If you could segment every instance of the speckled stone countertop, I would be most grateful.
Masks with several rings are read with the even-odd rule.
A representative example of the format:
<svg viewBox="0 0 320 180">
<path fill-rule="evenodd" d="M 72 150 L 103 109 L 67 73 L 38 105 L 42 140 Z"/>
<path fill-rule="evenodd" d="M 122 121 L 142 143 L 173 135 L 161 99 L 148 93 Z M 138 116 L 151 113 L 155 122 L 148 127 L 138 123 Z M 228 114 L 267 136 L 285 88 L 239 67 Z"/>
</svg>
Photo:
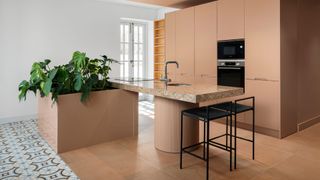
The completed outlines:
<svg viewBox="0 0 320 180">
<path fill-rule="evenodd" d="M 219 99 L 236 96 L 243 94 L 243 88 L 230 87 L 224 86 L 220 86 L 212 84 L 206 83 L 190 83 L 189 82 L 190 86 L 166 86 L 165 82 L 157 81 L 145 81 L 131 82 L 116 80 L 110 80 L 112 87 L 125 90 L 142 93 L 149 94 L 160 97 L 192 103 L 199 103 L 211 100 Z"/>
</svg>

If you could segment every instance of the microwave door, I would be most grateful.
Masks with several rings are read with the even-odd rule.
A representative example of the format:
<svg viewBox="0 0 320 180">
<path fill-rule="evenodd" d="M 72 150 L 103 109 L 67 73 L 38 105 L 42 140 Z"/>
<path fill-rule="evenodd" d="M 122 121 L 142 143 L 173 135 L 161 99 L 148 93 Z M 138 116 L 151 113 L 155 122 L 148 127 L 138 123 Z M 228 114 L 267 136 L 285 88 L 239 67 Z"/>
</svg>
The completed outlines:
<svg viewBox="0 0 320 180">
<path fill-rule="evenodd" d="M 224 57 L 230 59 L 228 58 L 232 59 L 236 57 L 236 47 L 234 46 L 225 46 L 223 49 L 223 51 Z"/>
<path fill-rule="evenodd" d="M 218 59 L 223 60 L 227 60 L 234 59 L 232 60 L 239 59 L 237 60 L 245 59 L 245 51 L 244 42 L 243 40 L 241 41 L 231 41 L 223 42 L 225 41 L 219 42 L 218 43 Z"/>
</svg>

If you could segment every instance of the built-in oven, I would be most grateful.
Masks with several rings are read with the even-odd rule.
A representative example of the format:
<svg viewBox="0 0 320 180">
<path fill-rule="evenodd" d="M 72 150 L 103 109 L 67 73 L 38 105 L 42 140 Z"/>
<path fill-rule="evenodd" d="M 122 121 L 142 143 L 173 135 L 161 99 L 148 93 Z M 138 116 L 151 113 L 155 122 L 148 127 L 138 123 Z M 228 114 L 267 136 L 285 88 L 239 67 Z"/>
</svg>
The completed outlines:
<svg viewBox="0 0 320 180">
<path fill-rule="evenodd" d="M 218 60 L 244 60 L 245 58 L 245 41 L 242 39 L 238 40 L 233 40 L 219 41 L 218 44 Z"/>
<path fill-rule="evenodd" d="M 218 43 L 218 65 L 217 69 L 218 75 L 218 85 L 227 86 L 240 87 L 244 88 L 245 86 L 245 41 L 242 39 L 238 40 L 234 40 L 220 41 Z"/>
<path fill-rule="evenodd" d="M 218 61 L 218 70 L 217 68 L 218 76 L 218 85 L 227 86 L 240 87 L 244 88 L 245 86 L 245 72 L 244 61 L 220 61 L 222 60 Z"/>
</svg>

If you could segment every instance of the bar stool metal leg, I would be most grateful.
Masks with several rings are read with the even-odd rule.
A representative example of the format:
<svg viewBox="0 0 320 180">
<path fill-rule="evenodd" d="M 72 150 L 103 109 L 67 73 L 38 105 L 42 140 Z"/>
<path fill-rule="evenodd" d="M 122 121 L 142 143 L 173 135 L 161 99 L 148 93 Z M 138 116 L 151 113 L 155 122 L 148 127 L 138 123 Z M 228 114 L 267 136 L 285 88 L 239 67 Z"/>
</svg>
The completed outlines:
<svg viewBox="0 0 320 180">
<path fill-rule="evenodd" d="M 204 120 L 203 122 L 203 143 L 204 141 L 203 148 L 203 158 L 206 159 L 206 147 L 205 143 L 206 139 L 206 124 L 207 124 Z"/>
<path fill-rule="evenodd" d="M 232 139 L 233 138 L 232 135 L 232 114 L 230 117 L 230 137 L 229 135 L 230 139 L 230 153 L 229 151 L 230 155 L 230 159 L 229 157 L 230 161 L 230 171 L 232 171 L 232 152 L 233 148 Z"/>
<path fill-rule="evenodd" d="M 206 123 L 207 127 L 207 130 L 206 143 L 205 143 L 207 147 L 206 148 L 206 179 L 208 180 L 209 178 L 209 147 L 210 133 L 209 128 L 210 130 L 210 123 L 208 122 Z"/>
<path fill-rule="evenodd" d="M 227 146 L 228 148 L 228 137 L 229 131 L 228 133 L 229 129 L 228 131 L 229 126 L 228 128 L 229 124 L 229 120 L 227 115 L 226 120 L 226 150 L 228 150 Z"/>
<path fill-rule="evenodd" d="M 252 131 L 253 135 L 252 133 L 253 138 L 252 136 L 253 141 L 252 144 L 253 142 L 252 147 L 252 158 L 254 161 L 255 157 L 255 99 L 253 96 L 253 108 L 252 112 L 253 116 L 253 121 L 252 125 L 253 124 Z"/>
<path fill-rule="evenodd" d="M 235 130 L 235 135 L 234 142 L 235 140 L 234 151 L 234 155 L 235 153 L 234 158 L 234 167 L 236 170 L 237 166 L 236 168 L 237 156 L 237 113 L 235 113 L 235 126 L 234 124 Z"/>
<path fill-rule="evenodd" d="M 183 147 L 183 111 L 181 114 L 181 121 L 180 136 L 181 136 L 180 139 L 180 169 L 182 169 L 182 155 L 183 151 L 182 153 Z"/>
</svg>

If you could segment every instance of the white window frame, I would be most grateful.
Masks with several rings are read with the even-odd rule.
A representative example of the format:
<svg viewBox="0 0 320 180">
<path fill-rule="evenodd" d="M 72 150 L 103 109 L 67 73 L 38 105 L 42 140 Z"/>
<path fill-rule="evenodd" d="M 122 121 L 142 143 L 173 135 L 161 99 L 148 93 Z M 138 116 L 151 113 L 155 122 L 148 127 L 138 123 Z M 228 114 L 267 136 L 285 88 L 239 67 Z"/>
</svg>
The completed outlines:
<svg viewBox="0 0 320 180">
<path fill-rule="evenodd" d="M 121 29 L 121 24 L 130 24 L 129 47 L 129 61 L 132 60 L 134 60 L 134 51 L 133 53 L 134 47 L 134 42 L 133 38 L 134 36 L 133 32 L 134 24 L 141 26 L 141 25 L 144 26 L 143 41 L 143 51 L 144 49 L 143 56 L 144 56 L 142 64 L 142 78 L 147 78 L 148 74 L 148 31 L 148 23 L 146 22 L 131 20 L 121 20 L 120 22 L 120 26 L 119 26 Z M 121 72 L 124 72 L 125 68 L 124 66 L 120 66 L 120 68 L 123 68 L 122 71 L 120 70 L 120 77 L 126 78 L 130 78 L 135 77 L 134 74 L 134 69 L 130 69 L 130 66 L 129 69 L 129 77 L 123 77 L 123 75 Z M 120 38 L 120 48 L 122 43 Z M 120 30 L 120 36 L 122 35 Z M 120 63 L 122 63 L 121 60 Z M 138 76 L 139 78 L 139 73 Z"/>
</svg>

